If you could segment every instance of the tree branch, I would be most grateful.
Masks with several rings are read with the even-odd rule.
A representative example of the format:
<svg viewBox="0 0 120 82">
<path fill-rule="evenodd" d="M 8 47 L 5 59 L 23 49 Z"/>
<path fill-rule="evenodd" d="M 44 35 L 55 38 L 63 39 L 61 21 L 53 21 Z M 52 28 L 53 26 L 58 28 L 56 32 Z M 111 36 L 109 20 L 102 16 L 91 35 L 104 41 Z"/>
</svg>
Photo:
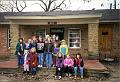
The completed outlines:
<svg viewBox="0 0 120 82">
<path fill-rule="evenodd" d="M 61 10 L 63 8 L 60 8 L 63 3 L 66 7 L 66 5 L 65 2 L 64 4 L 65 0 L 63 0 L 59 5 L 49 11 L 53 11 L 59 9 Z"/>
<path fill-rule="evenodd" d="M 42 3 L 44 3 L 42 4 L 46 7 L 44 8 L 47 9 L 47 5 L 43 0 L 38 0 Z"/>
</svg>

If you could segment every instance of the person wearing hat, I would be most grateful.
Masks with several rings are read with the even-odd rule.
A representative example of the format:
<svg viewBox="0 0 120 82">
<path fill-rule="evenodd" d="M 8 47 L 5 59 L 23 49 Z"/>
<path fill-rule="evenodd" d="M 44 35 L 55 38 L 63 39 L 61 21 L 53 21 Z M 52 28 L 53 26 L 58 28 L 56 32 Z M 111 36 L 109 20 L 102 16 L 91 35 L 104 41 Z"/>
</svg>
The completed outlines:
<svg viewBox="0 0 120 82">
<path fill-rule="evenodd" d="M 62 53 L 64 58 L 65 58 L 68 53 L 68 47 L 65 41 L 66 40 L 62 40 L 60 47 L 60 52 Z"/>
</svg>

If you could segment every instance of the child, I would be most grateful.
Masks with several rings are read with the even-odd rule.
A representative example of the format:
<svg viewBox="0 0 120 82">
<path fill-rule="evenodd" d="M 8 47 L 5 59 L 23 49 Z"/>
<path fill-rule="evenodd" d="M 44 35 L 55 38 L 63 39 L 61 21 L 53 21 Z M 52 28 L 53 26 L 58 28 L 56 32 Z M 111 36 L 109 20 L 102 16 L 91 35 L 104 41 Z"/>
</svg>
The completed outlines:
<svg viewBox="0 0 120 82">
<path fill-rule="evenodd" d="M 37 40 L 36 36 L 32 36 L 32 42 L 31 40 L 32 48 L 35 47 L 36 47 Z"/>
<path fill-rule="evenodd" d="M 60 51 L 63 55 L 65 59 L 66 55 L 67 53 L 68 55 L 68 47 L 65 41 L 66 40 L 62 40 L 62 42 L 60 46 Z"/>
<path fill-rule="evenodd" d="M 55 78 L 60 79 L 61 79 L 63 68 L 63 66 L 64 58 L 63 58 L 61 53 L 59 52 L 57 57 L 56 60 L 56 71 Z"/>
<path fill-rule="evenodd" d="M 35 48 L 31 48 L 30 55 L 30 66 L 32 75 L 35 75 L 36 73 L 36 69 L 38 64 L 38 60 L 36 50 Z"/>
<path fill-rule="evenodd" d="M 24 62 L 23 67 L 24 65 L 24 70 L 23 75 L 25 73 L 29 74 L 29 62 L 30 64 L 29 52 L 28 50 L 24 50 Z"/>
<path fill-rule="evenodd" d="M 73 71 L 72 68 L 73 70 L 73 65 L 74 63 L 71 57 L 69 56 L 71 55 L 67 55 L 67 56 L 64 61 L 64 64 L 66 76 L 70 76 L 73 72 Z"/>
<path fill-rule="evenodd" d="M 39 60 L 38 61 L 38 65 L 39 63 L 38 67 L 43 67 L 44 54 L 44 50 L 45 44 L 43 41 L 43 39 L 40 35 L 39 38 L 39 39 L 36 46 L 37 51 Z"/>
<path fill-rule="evenodd" d="M 25 49 L 30 51 L 30 50 L 32 46 L 32 42 L 31 44 L 32 40 L 30 39 L 29 38 L 27 43 L 25 43 Z"/>
<path fill-rule="evenodd" d="M 53 49 L 54 47 L 52 42 L 51 41 L 51 37 L 48 37 L 47 42 L 45 44 L 45 49 L 46 61 L 46 65 L 47 67 L 51 67 L 52 63 L 52 55 Z"/>
<path fill-rule="evenodd" d="M 58 48 L 57 43 L 54 43 L 54 47 L 53 54 L 53 66 L 55 66 L 56 61 L 56 57 L 59 51 L 59 46 Z"/>
<path fill-rule="evenodd" d="M 76 58 L 74 60 L 74 70 L 75 80 L 77 76 L 77 72 L 79 72 L 78 75 L 80 73 L 81 78 L 83 78 L 83 68 L 84 64 L 83 60 L 81 56 L 82 55 L 78 53 L 76 56 Z"/>
</svg>

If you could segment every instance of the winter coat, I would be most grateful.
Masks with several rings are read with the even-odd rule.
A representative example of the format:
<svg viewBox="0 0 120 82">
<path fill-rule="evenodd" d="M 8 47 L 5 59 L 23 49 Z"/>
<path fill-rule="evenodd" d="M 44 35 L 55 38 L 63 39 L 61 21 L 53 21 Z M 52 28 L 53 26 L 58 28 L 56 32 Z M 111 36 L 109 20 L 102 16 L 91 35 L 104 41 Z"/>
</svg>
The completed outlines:
<svg viewBox="0 0 120 82">
<path fill-rule="evenodd" d="M 73 61 L 71 58 L 66 58 L 64 61 L 64 66 L 73 67 L 74 62 Z"/>
<path fill-rule="evenodd" d="M 54 52 L 52 53 L 57 54 L 59 52 L 59 48 L 55 47 L 57 48 L 54 48 Z"/>
<path fill-rule="evenodd" d="M 60 51 L 63 55 L 67 55 L 68 53 L 68 46 L 66 45 L 60 45 Z"/>
<path fill-rule="evenodd" d="M 53 51 L 54 46 L 53 45 L 52 43 L 45 43 L 45 53 L 52 53 Z"/>
<path fill-rule="evenodd" d="M 38 60 L 37 53 L 34 53 L 30 52 L 30 67 L 33 68 L 37 67 L 38 63 Z"/>
<path fill-rule="evenodd" d="M 16 46 L 16 50 L 15 55 L 18 55 L 18 51 L 21 55 L 21 57 L 24 53 L 25 45 L 25 43 L 23 43 L 18 42 Z M 22 43 L 22 47 L 21 46 Z"/>
<path fill-rule="evenodd" d="M 26 43 L 25 45 L 25 49 L 28 50 L 30 50 L 32 48 L 32 44 L 30 43 Z"/>
<path fill-rule="evenodd" d="M 57 57 L 56 60 L 56 67 L 58 67 L 62 68 L 63 67 L 64 59 L 63 57 Z"/>
<path fill-rule="evenodd" d="M 84 66 L 84 62 L 82 58 L 78 59 L 79 58 L 75 58 L 74 61 L 74 67 L 83 67 Z"/>
</svg>

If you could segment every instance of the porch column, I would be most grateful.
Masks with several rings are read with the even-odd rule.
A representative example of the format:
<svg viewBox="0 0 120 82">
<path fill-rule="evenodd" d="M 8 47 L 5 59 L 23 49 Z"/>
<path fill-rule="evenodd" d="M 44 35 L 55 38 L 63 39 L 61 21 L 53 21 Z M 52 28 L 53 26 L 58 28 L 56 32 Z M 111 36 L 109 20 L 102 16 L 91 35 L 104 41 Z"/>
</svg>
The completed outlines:
<svg viewBox="0 0 120 82">
<path fill-rule="evenodd" d="M 97 23 L 93 24 L 88 24 L 88 58 L 91 59 L 98 59 L 99 54 L 98 51 L 99 51 L 98 48 L 98 34 L 99 24 Z"/>
<path fill-rule="evenodd" d="M 10 31 L 11 43 L 10 45 L 11 49 L 11 54 L 15 54 L 16 46 L 17 43 L 19 38 L 19 25 L 15 24 L 11 24 L 10 27 Z"/>
</svg>

